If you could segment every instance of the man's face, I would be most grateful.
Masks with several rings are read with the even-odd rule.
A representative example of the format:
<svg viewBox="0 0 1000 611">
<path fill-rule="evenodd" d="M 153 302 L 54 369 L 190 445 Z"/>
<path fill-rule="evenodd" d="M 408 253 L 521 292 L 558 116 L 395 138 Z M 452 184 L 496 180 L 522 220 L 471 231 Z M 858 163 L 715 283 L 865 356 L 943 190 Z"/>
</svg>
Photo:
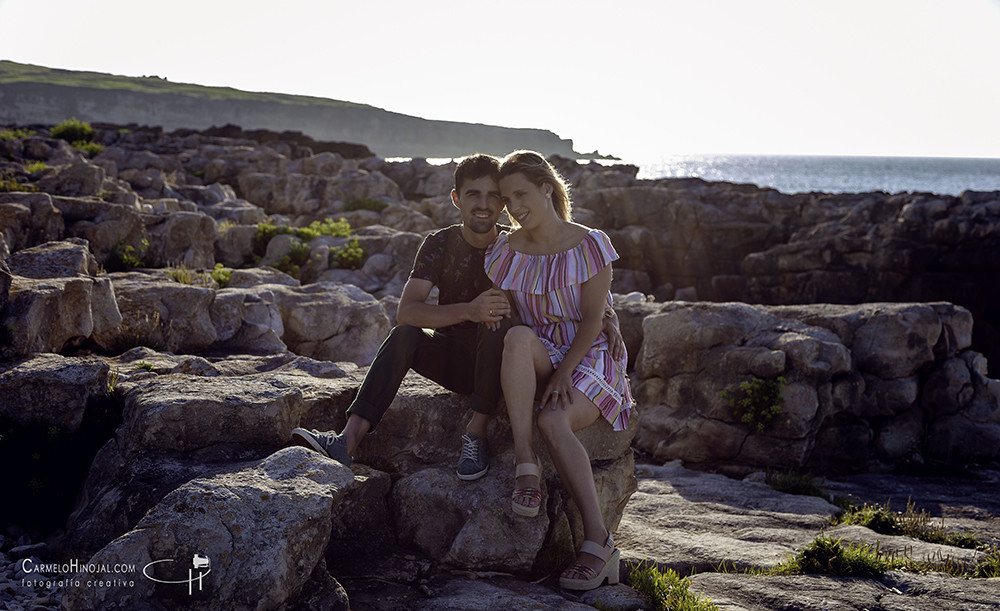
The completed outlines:
<svg viewBox="0 0 1000 611">
<path fill-rule="evenodd" d="M 460 192 L 452 191 L 453 204 L 459 209 L 463 224 L 474 233 L 483 234 L 492 232 L 504 207 L 501 198 L 498 184 L 489 176 L 464 181 L 460 188 Z"/>
</svg>

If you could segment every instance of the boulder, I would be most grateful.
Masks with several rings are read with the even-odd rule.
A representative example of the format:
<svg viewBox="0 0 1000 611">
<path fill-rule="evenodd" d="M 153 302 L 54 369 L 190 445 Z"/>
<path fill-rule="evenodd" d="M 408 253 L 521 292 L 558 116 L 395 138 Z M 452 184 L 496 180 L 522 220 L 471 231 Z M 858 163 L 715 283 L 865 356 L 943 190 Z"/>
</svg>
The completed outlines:
<svg viewBox="0 0 1000 611">
<path fill-rule="evenodd" d="M 138 347 L 110 361 L 115 395 L 121 403 L 123 423 L 114 437 L 97 453 L 70 519 L 63 547 L 79 555 L 90 555 L 133 528 L 140 518 L 164 496 L 192 478 L 210 476 L 238 464 L 261 459 L 290 441 L 291 430 L 301 422 L 332 429 L 360 381 L 356 374 L 335 365 L 285 353 L 266 356 L 229 357 L 212 363 Z"/>
<path fill-rule="evenodd" d="M 60 352 L 79 345 L 94 336 L 108 333 L 120 325 L 122 320 L 111 281 L 107 278 L 94 278 L 85 276 L 33 279 L 14 275 L 12 279 L 6 307 L 0 324 L 10 330 L 9 348 L 16 354 L 30 354 L 40 352 Z"/>
<path fill-rule="evenodd" d="M 172 214 L 146 218 L 146 230 L 149 237 L 149 247 L 146 253 L 149 265 L 155 267 L 165 267 L 169 265 L 181 265 L 197 269 L 212 268 L 215 262 L 216 223 L 210 216 L 196 212 L 177 212 Z"/>
<path fill-rule="evenodd" d="M 73 277 L 80 275 L 89 276 L 96 276 L 98 272 L 98 265 L 94 256 L 90 253 L 88 242 L 79 238 L 70 238 L 57 242 L 49 242 L 16 252 L 10 259 L 10 270 L 13 274 L 27 278 L 39 279 Z"/>
<path fill-rule="evenodd" d="M 57 168 L 57 172 L 45 176 L 38 184 L 39 189 L 52 194 L 70 196 L 96 196 L 101 192 L 107 175 L 103 167 L 86 161 L 78 160 L 67 166 Z"/>
<path fill-rule="evenodd" d="M 246 288 L 253 287 L 264 284 L 276 284 L 294 287 L 300 286 L 300 282 L 287 274 L 271 267 L 257 267 L 259 268 L 239 269 L 233 269 L 228 288 Z"/>
<path fill-rule="evenodd" d="M 334 176 L 318 176 L 313 174 L 248 172 L 240 174 L 238 180 L 239 193 L 248 201 L 260 207 L 269 214 L 279 214 L 291 216 L 300 226 L 338 213 L 344 202 L 367 198 L 389 201 L 400 201 L 404 198 L 397 185 L 378 172 L 371 172 L 355 169 L 346 169 Z"/>
<path fill-rule="evenodd" d="M 214 259 L 228 267 L 240 268 L 250 262 L 253 257 L 253 242 L 257 232 L 256 225 L 241 225 L 229 226 L 221 225 L 217 227 L 217 233 L 214 246 Z"/>
<path fill-rule="evenodd" d="M 69 433 L 77 431 L 83 422 L 85 411 L 92 402 L 103 399 L 107 394 L 109 366 L 99 358 L 70 358 L 56 354 L 40 353 L 14 361 L 0 363 L 0 416 L 23 424 L 41 422 L 62 427 Z"/>
<path fill-rule="evenodd" d="M 454 162 L 441 165 L 432 165 L 423 158 L 415 158 L 407 162 L 394 162 L 384 161 L 379 166 L 379 171 L 397 184 L 407 199 L 412 200 L 419 200 L 424 198 L 449 194 L 454 186 L 454 173 L 456 165 Z"/>
<path fill-rule="evenodd" d="M 506 414 L 499 414 L 492 422 L 488 438 L 491 460 L 489 473 L 475 482 L 460 482 L 453 473 L 467 417 L 456 417 L 467 412 L 466 400 L 411 372 L 375 434 L 364 441 L 359 451 L 362 460 L 400 475 L 389 502 L 399 541 L 445 564 L 471 569 L 525 572 L 553 570 L 560 563 L 564 563 L 582 543 L 582 523 L 550 460 L 545 444 L 536 435 L 535 448 L 543 468 L 543 510 L 537 518 L 526 520 L 514 514 L 510 508 L 510 492 L 514 487 L 513 450 Z M 603 516 L 613 530 L 631 493 L 635 490 L 630 442 L 639 423 L 634 418 L 628 431 L 615 433 L 603 419 L 577 433 L 592 460 Z M 427 511 L 432 511 L 438 519 L 426 520 Z"/>
<path fill-rule="evenodd" d="M 389 322 L 381 305 L 375 298 L 354 286 L 325 283 L 317 283 L 303 287 L 292 287 L 281 285 L 266 285 L 273 293 L 282 318 L 285 332 L 281 339 L 295 353 L 315 359 L 337 361 L 350 361 L 360 364 L 370 364 L 378 348 L 389 332 Z"/>
<path fill-rule="evenodd" d="M 382 211 L 379 218 L 379 223 L 385 226 L 394 228 L 400 231 L 415 233 L 426 233 L 439 227 L 430 218 L 408 206 L 396 204 L 397 205 L 391 205 Z"/>
<path fill-rule="evenodd" d="M 284 352 L 287 348 L 280 338 L 284 333 L 284 328 L 280 313 L 276 304 L 273 292 L 266 290 L 234 288 L 219 290 L 211 306 L 211 315 L 217 334 L 217 347 L 233 350 L 245 350 L 255 353 Z"/>
<path fill-rule="evenodd" d="M 210 216 L 220 222 L 227 222 L 239 225 L 254 225 L 267 221 L 267 215 L 262 209 L 244 200 L 233 198 L 209 205 L 199 207 L 199 211 Z"/>
<path fill-rule="evenodd" d="M 148 237 L 143 220 L 137 207 L 133 205 L 109 202 L 97 198 L 57 197 L 52 200 L 54 205 L 64 217 L 66 225 L 66 235 L 87 239 L 91 251 L 99 263 L 110 269 L 114 266 L 113 258 L 126 246 L 131 246 L 136 252 L 136 256 L 142 256 L 148 242 Z"/>
<path fill-rule="evenodd" d="M 304 448 L 295 447 L 279 451 L 262 460 L 207 477 L 196 478 L 166 495 L 133 529 L 95 554 L 89 562 L 109 569 L 87 574 L 88 582 L 123 578 L 112 573 L 113 566 L 127 564 L 142 573 L 130 576 L 135 585 L 130 588 L 105 588 L 98 585 L 69 589 L 63 599 L 64 609 L 85 609 L 147 605 L 154 600 L 190 608 L 276 608 L 299 593 L 321 559 L 330 536 L 330 526 L 334 508 L 356 482 L 354 474 L 342 465 Z"/>
<path fill-rule="evenodd" d="M 623 336 L 630 351 L 639 346 L 632 384 L 643 417 L 635 445 L 660 460 L 682 459 L 692 464 L 739 470 L 764 465 L 778 468 L 865 469 L 881 461 L 890 464 L 920 463 L 930 455 L 995 460 L 996 421 L 1000 408 L 994 400 L 994 381 L 982 374 L 986 361 L 967 349 L 971 334 L 968 311 L 946 304 L 864 304 L 857 306 L 760 306 L 704 303 L 632 304 L 619 300 Z M 780 411 L 772 420 L 756 421 L 762 430 L 749 429 L 729 401 L 742 397 L 741 385 L 776 379 L 785 378 Z M 971 434 L 982 443 L 962 445 L 959 437 Z M 974 374 L 967 363 L 979 363 Z"/>
<path fill-rule="evenodd" d="M 0 231 L 10 253 L 42 243 L 62 239 L 66 231 L 63 215 L 53 202 L 53 198 L 48 193 L 0 193 Z"/>
<path fill-rule="evenodd" d="M 210 288 L 181 284 L 172 280 L 161 272 L 142 272 L 134 271 L 109 274 L 122 318 L 120 325 L 95 335 L 95 340 L 102 349 L 118 353 L 138 345 L 157 347 L 174 352 L 196 352 L 212 345 L 217 340 L 217 333 L 210 315 L 210 308 L 216 293 Z"/>
</svg>

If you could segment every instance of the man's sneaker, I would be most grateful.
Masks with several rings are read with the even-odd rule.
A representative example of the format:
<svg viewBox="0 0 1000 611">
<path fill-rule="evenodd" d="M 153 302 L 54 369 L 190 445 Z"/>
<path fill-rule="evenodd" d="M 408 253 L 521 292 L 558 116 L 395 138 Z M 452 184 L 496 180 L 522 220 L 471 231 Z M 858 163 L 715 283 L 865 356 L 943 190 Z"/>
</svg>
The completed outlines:
<svg viewBox="0 0 1000 611">
<path fill-rule="evenodd" d="M 487 441 L 470 432 L 462 436 L 463 446 L 461 456 L 458 463 L 457 472 L 459 478 L 466 481 L 475 480 L 486 474 L 489 465 Z"/>
<path fill-rule="evenodd" d="M 345 466 L 350 466 L 352 462 L 348 450 L 345 436 L 332 431 L 326 432 L 320 432 L 314 429 L 308 430 L 296 427 L 292 432 L 292 439 L 299 445 L 311 448 L 320 453 L 339 462 Z"/>
</svg>

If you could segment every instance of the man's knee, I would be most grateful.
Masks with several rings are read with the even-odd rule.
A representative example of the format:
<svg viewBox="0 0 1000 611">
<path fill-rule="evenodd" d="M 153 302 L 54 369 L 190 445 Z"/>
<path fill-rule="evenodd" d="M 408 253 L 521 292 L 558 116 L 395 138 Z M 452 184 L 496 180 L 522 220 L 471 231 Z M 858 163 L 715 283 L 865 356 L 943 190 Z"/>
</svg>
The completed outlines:
<svg viewBox="0 0 1000 611">
<path fill-rule="evenodd" d="M 506 335 L 513 326 L 509 318 L 505 318 L 500 322 L 500 326 L 496 330 L 492 330 L 484 324 L 480 323 L 477 332 L 477 345 L 479 350 L 502 350 Z"/>
<path fill-rule="evenodd" d="M 386 345 L 397 347 L 411 346 L 414 347 L 418 346 L 424 335 L 423 329 L 419 327 L 402 324 L 396 326 L 391 329 L 385 341 Z"/>
</svg>

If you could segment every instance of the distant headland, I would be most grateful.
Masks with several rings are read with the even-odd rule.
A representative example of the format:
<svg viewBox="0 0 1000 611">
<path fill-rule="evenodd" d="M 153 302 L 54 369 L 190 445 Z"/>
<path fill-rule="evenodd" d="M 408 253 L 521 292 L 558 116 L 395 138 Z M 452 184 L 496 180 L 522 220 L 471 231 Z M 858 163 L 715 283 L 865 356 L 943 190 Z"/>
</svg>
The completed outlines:
<svg viewBox="0 0 1000 611">
<path fill-rule="evenodd" d="M 502 155 L 516 149 L 527 148 L 570 158 L 603 158 L 598 153 L 582 154 L 573 150 L 573 142 L 543 129 L 512 128 L 448 121 L 429 120 L 393 112 L 367 105 L 315 97 L 270 93 L 253 93 L 230 88 L 175 83 L 156 76 L 129 77 L 93 72 L 61 70 L 0 60 L 0 124 L 54 124 L 71 117 L 90 122 L 159 126 L 166 130 L 185 129 L 203 129 L 230 124 L 250 130 L 297 131 L 318 140 L 349 142 L 366 145 L 379 157 L 458 157 L 474 152 Z"/>
</svg>

